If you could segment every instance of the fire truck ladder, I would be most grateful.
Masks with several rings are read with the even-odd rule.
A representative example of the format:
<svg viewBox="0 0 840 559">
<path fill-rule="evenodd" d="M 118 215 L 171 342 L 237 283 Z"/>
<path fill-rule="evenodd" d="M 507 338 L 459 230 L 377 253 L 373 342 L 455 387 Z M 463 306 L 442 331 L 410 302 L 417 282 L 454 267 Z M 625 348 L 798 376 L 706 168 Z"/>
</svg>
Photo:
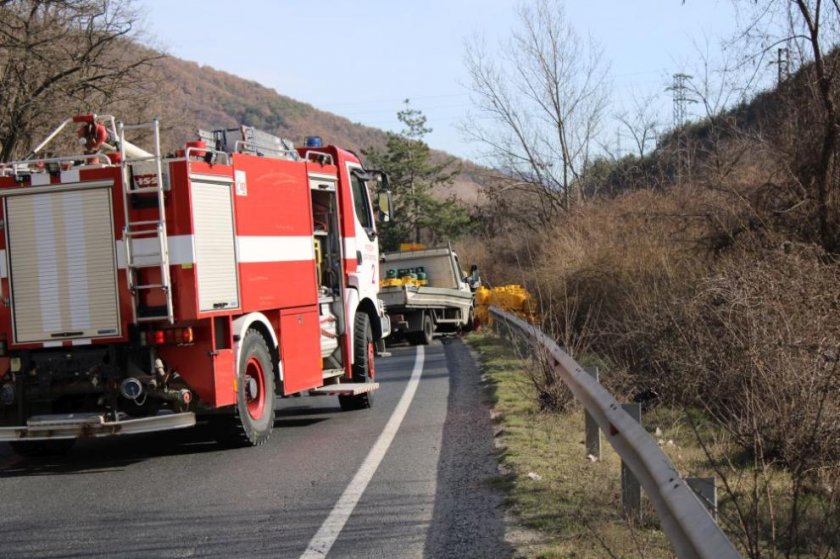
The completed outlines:
<svg viewBox="0 0 840 559">
<path fill-rule="evenodd" d="M 166 187 L 162 170 L 160 143 L 159 120 L 147 124 L 131 125 L 118 124 L 121 158 L 125 223 L 123 234 L 123 245 L 125 249 L 128 287 L 134 299 L 134 322 L 166 320 L 171 324 L 174 320 L 170 272 L 170 262 L 164 196 Z M 131 130 L 152 130 L 155 150 L 152 154 L 130 157 L 126 156 L 125 132 Z M 144 208 L 157 213 L 157 219 L 130 220 L 130 209 L 135 196 L 154 194 L 156 203 L 144 204 Z M 141 283 L 138 279 L 138 270 L 160 268 L 160 283 Z M 142 292 L 162 291 L 166 304 L 157 306 L 143 305 Z M 135 184 L 135 177 L 142 175 L 149 180 L 141 184 Z"/>
</svg>

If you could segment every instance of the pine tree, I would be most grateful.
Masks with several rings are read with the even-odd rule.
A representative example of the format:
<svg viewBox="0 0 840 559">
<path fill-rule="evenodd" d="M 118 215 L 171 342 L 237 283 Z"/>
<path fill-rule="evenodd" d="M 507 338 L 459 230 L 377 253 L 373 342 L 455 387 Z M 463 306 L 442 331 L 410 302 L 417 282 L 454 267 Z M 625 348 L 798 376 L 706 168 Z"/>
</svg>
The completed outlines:
<svg viewBox="0 0 840 559">
<path fill-rule="evenodd" d="M 436 187 L 451 184 L 460 171 L 453 157 L 447 157 L 439 161 L 433 160 L 431 150 L 422 138 L 432 131 L 427 125 L 427 118 L 421 111 L 410 107 L 409 99 L 405 99 L 405 108 L 397 113 L 398 118 L 405 127 L 400 133 L 389 132 L 384 150 L 370 148 L 364 151 L 369 167 L 383 170 L 388 174 L 393 197 L 395 220 L 381 225 L 380 244 L 384 250 L 397 250 L 400 243 L 428 241 L 432 244 L 453 240 L 467 231 L 470 225 L 470 218 L 466 209 L 453 198 L 441 200 L 431 194 Z"/>
</svg>

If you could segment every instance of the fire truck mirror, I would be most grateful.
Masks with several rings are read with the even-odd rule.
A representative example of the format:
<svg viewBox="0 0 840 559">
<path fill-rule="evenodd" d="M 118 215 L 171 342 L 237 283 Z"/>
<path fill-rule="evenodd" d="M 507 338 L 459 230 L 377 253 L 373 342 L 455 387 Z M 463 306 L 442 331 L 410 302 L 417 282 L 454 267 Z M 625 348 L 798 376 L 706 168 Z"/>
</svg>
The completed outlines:
<svg viewBox="0 0 840 559">
<path fill-rule="evenodd" d="M 386 190 L 378 192 L 378 208 L 380 221 L 384 223 L 390 222 L 393 218 L 393 208 L 391 192 Z"/>
</svg>

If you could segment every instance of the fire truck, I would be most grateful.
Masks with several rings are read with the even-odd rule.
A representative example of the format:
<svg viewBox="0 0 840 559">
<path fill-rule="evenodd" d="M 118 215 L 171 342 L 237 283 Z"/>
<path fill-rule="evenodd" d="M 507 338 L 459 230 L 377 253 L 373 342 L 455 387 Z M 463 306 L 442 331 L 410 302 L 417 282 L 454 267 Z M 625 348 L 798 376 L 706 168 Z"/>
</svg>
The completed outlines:
<svg viewBox="0 0 840 559">
<path fill-rule="evenodd" d="M 391 329 L 379 293 L 379 256 L 376 221 L 390 219 L 390 198 L 384 173 L 365 170 L 354 153 L 313 140 L 300 149 L 283 139 L 248 127 L 207 131 L 171 155 L 161 156 L 159 123 L 125 126 L 113 117 L 88 114 L 68 118 L 24 159 L 0 167 L 0 441 L 8 441 L 21 455 L 66 451 L 76 439 L 187 428 L 205 419 L 220 442 L 258 446 L 271 436 L 277 398 L 303 394 L 337 396 L 344 411 L 371 407 L 376 388 L 374 360 L 377 346 Z M 82 146 L 70 156 L 54 156 L 44 149 L 68 134 Z M 125 138 L 146 137 L 154 146 L 147 152 Z"/>
</svg>

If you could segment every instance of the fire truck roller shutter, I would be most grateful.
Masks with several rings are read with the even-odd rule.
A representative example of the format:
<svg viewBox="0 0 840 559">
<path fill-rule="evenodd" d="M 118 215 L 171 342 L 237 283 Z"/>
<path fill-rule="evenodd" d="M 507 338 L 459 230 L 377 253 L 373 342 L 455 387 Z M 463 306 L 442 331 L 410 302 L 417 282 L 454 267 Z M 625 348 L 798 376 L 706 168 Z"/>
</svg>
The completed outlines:
<svg viewBox="0 0 840 559">
<path fill-rule="evenodd" d="M 17 343 L 56 342 L 73 339 L 84 339 L 120 336 L 120 324 L 113 217 L 110 182 L 106 184 L 83 183 L 73 187 L 7 196 L 5 200 L 8 252 L 15 339 Z"/>
<path fill-rule="evenodd" d="M 194 224 L 196 264 L 199 306 L 199 311 L 210 311 L 222 309 L 239 308 L 238 280 L 233 219 L 232 194 L 232 180 L 213 180 L 203 179 L 191 181 Z"/>
</svg>

